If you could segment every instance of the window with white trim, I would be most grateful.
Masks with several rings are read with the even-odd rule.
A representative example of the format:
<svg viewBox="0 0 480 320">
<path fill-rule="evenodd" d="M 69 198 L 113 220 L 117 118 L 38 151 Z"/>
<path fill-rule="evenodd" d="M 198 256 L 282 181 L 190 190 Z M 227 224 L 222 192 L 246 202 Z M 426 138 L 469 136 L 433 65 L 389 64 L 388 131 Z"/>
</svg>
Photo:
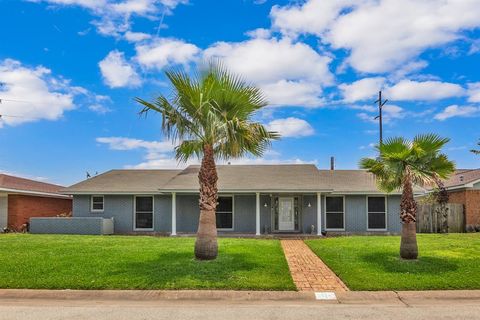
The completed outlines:
<svg viewBox="0 0 480 320">
<path fill-rule="evenodd" d="M 217 229 L 233 229 L 233 196 L 219 196 L 216 211 L 216 221 Z"/>
<path fill-rule="evenodd" d="M 367 198 L 368 222 L 368 229 L 373 230 L 377 229 L 382 230 L 386 229 L 386 197 L 382 196 L 370 196 Z"/>
<path fill-rule="evenodd" d="M 135 229 L 153 229 L 153 196 L 135 196 Z"/>
<path fill-rule="evenodd" d="M 104 196 L 100 195 L 92 195 L 91 198 L 91 212 L 103 212 L 104 210 Z"/>
<path fill-rule="evenodd" d="M 326 229 L 344 229 L 344 200 L 343 196 L 329 196 L 325 198 L 326 206 Z"/>
</svg>

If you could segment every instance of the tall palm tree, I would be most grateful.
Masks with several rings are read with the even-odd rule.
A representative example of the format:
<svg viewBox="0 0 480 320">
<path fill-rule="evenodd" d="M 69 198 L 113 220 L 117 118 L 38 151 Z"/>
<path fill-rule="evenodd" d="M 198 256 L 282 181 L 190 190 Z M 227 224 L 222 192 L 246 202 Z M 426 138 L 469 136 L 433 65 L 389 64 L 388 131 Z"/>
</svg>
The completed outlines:
<svg viewBox="0 0 480 320">
<path fill-rule="evenodd" d="M 390 138 L 385 143 L 375 146 L 379 153 L 378 158 L 363 158 L 360 162 L 360 167 L 367 170 L 376 176 L 379 189 L 388 192 L 401 189 L 402 193 L 400 207 L 400 217 L 402 224 L 400 255 L 403 259 L 418 259 L 418 248 L 416 238 L 416 203 L 414 199 L 413 186 L 431 186 L 440 182 L 448 177 L 455 169 L 454 163 L 448 159 L 446 155 L 441 152 L 442 147 L 449 142 L 449 138 L 442 138 L 434 134 L 416 135 L 412 142 L 400 137 Z"/>
<path fill-rule="evenodd" d="M 266 101 L 260 89 L 247 83 L 240 77 L 231 73 L 220 63 L 211 62 L 206 66 L 195 70 L 192 77 L 182 69 L 171 69 L 165 72 L 172 89 L 170 96 L 161 95 L 152 102 L 148 102 L 140 98 L 135 99 L 144 106 L 141 113 L 145 114 L 152 109 L 162 115 L 162 129 L 166 137 L 180 144 L 175 148 L 176 160 L 185 161 L 193 157 L 202 158 L 198 176 L 200 188 L 199 206 L 200 210 L 199 224 L 195 246 L 195 257 L 200 260 L 211 260 L 216 258 L 218 253 L 216 222 L 216 209 L 218 197 L 216 159 L 224 160 L 241 157 L 249 154 L 260 157 L 273 140 L 280 137 L 277 133 L 268 131 L 263 125 L 253 120 L 253 116 L 258 110 L 267 105 Z"/>
</svg>

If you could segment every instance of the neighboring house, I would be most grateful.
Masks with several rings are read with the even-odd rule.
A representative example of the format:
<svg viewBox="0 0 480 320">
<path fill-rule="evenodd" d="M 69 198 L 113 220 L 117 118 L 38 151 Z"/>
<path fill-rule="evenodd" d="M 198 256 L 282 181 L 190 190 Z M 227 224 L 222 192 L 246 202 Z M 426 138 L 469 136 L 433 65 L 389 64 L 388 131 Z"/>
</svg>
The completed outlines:
<svg viewBox="0 0 480 320">
<path fill-rule="evenodd" d="M 466 227 L 467 231 L 480 227 L 480 169 L 463 169 L 461 170 L 457 170 L 449 179 L 444 182 L 449 195 L 449 202 L 454 203 L 459 203 L 464 205 Z"/>
<path fill-rule="evenodd" d="M 373 175 L 363 170 L 319 170 L 313 165 L 218 165 L 218 180 L 219 196 L 217 210 L 217 227 L 220 233 L 260 234 L 273 233 L 293 233 L 320 234 L 320 232 L 375 233 L 398 233 L 401 229 L 399 217 L 400 193 L 385 194 L 377 189 Z M 154 233 L 175 235 L 179 233 L 196 233 L 198 226 L 199 210 L 198 203 L 199 197 L 198 166 L 190 166 L 183 170 L 112 170 L 69 187 L 62 191 L 66 194 L 73 195 L 73 218 L 93 217 L 114 218 L 114 233 Z"/>
<path fill-rule="evenodd" d="M 20 230 L 24 224 L 28 222 L 30 217 L 44 217 L 55 216 L 61 214 L 70 213 L 72 209 L 72 198 L 58 192 L 63 188 L 62 186 L 11 176 L 10 175 L 0 174 L 0 231 L 7 227 L 13 230 Z"/>
</svg>

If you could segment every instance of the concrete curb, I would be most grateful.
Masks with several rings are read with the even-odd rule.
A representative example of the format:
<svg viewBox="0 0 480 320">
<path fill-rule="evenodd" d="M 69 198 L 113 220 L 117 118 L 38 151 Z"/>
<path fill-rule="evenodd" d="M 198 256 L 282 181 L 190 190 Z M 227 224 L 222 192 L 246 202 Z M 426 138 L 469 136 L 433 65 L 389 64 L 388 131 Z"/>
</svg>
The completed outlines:
<svg viewBox="0 0 480 320">
<path fill-rule="evenodd" d="M 28 300 L 89 301 L 216 301 L 248 301 L 252 302 L 271 301 L 314 302 L 347 304 L 396 305 L 406 306 L 440 304 L 447 302 L 454 303 L 471 303 L 480 304 L 480 290 L 422 291 L 359 291 L 335 292 L 336 300 L 316 300 L 314 292 L 278 291 L 243 291 L 221 290 L 47 290 L 25 289 L 0 289 L 0 300 Z"/>
<path fill-rule="evenodd" d="M 212 300 L 247 301 L 266 301 L 270 300 L 279 301 L 315 301 L 315 296 L 313 292 L 279 291 L 242 291 L 220 290 L 44 290 L 22 289 L 0 289 L 0 300 L 5 299 L 36 299 L 59 300 L 134 300 L 139 301 L 150 300 Z"/>
</svg>

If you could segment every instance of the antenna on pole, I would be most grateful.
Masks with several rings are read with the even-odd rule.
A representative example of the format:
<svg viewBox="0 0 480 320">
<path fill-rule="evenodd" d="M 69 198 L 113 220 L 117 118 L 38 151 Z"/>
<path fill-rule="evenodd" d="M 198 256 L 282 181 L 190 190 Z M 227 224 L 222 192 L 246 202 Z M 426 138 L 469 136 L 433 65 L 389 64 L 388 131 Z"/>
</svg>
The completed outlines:
<svg viewBox="0 0 480 320">
<path fill-rule="evenodd" d="M 382 110 L 383 106 L 387 103 L 388 99 L 384 99 L 386 100 L 382 101 L 382 91 L 379 91 L 378 96 L 378 100 L 377 100 L 373 103 L 378 103 L 379 113 L 374 119 L 377 120 L 378 118 L 379 122 L 379 144 L 382 145 L 383 143 L 383 119 Z"/>
</svg>

